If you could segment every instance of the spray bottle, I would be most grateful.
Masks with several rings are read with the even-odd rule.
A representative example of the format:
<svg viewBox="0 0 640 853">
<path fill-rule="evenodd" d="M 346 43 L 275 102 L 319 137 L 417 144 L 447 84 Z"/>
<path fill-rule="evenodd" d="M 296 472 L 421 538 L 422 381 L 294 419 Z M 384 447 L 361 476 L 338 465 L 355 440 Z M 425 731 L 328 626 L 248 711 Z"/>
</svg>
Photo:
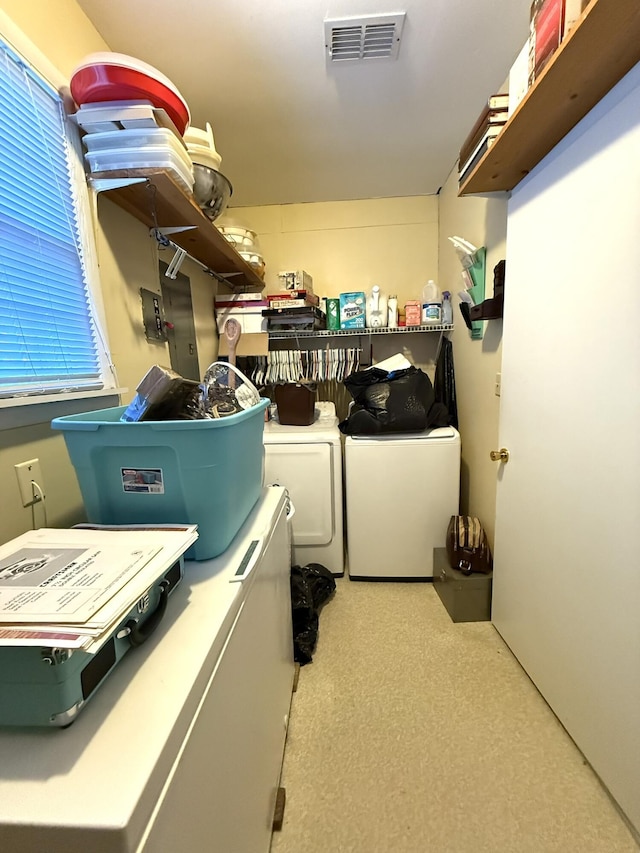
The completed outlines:
<svg viewBox="0 0 640 853">
<path fill-rule="evenodd" d="M 445 325 L 449 325 L 453 324 L 453 312 L 451 300 L 451 293 L 448 291 L 443 291 L 442 295 L 443 299 L 442 304 L 442 323 Z"/>
<path fill-rule="evenodd" d="M 435 325 L 442 323 L 442 306 L 440 298 L 440 294 L 435 281 L 429 280 L 423 288 L 422 297 L 422 314 L 421 319 L 422 325 Z"/>
</svg>

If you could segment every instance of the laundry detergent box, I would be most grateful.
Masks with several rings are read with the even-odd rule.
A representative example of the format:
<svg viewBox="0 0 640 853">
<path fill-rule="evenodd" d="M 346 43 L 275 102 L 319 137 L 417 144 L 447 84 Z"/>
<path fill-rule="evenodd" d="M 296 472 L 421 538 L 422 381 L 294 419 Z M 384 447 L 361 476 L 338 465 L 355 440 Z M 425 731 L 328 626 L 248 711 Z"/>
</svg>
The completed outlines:
<svg viewBox="0 0 640 853">
<path fill-rule="evenodd" d="M 339 307 L 340 313 L 340 329 L 361 329 L 365 328 L 365 292 L 349 292 L 340 294 L 340 303 Z"/>
</svg>

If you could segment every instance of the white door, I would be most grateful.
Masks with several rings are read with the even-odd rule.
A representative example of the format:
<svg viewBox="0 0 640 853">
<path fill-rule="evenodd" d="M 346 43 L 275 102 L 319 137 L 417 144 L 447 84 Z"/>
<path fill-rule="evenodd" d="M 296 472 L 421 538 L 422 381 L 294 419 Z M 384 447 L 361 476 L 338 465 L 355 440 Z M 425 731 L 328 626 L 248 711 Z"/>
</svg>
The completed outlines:
<svg viewBox="0 0 640 853">
<path fill-rule="evenodd" d="M 502 379 L 500 444 L 510 451 L 510 460 L 498 469 L 493 615 L 494 624 L 631 821 L 640 829 L 640 499 L 640 65 L 631 72 L 513 193 L 509 203 Z"/>
</svg>

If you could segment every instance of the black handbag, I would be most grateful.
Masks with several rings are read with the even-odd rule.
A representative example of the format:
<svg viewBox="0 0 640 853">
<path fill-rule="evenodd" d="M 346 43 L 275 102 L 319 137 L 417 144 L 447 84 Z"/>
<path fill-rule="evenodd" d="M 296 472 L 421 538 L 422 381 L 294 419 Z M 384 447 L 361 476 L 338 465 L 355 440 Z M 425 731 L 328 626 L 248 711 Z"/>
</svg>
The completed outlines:
<svg viewBox="0 0 640 853">
<path fill-rule="evenodd" d="M 478 518 L 469 516 L 452 516 L 448 525 L 446 537 L 446 548 L 450 566 L 461 571 L 468 576 L 473 572 L 488 573 L 492 571 L 492 557 L 486 535 Z"/>
</svg>

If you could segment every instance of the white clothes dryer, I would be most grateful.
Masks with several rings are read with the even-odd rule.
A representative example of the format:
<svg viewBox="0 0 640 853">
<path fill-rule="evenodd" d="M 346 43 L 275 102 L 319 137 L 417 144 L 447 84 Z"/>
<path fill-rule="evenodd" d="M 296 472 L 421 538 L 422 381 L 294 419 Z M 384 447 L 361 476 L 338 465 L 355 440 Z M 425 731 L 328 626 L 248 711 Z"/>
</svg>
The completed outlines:
<svg viewBox="0 0 640 853">
<path fill-rule="evenodd" d="M 294 564 L 303 566 L 313 562 L 322 564 L 335 575 L 344 575 L 342 446 L 334 404 L 330 402 L 316 402 L 314 412 L 314 422 L 307 426 L 282 425 L 275 419 L 264 424 L 265 465 L 264 485 L 280 485 L 286 488 L 293 504 L 294 512 L 291 523 Z"/>
<path fill-rule="evenodd" d="M 345 439 L 345 476 L 348 573 L 353 579 L 429 579 L 433 577 L 433 548 L 445 547 L 447 526 L 451 516 L 459 513 L 460 457 L 460 434 L 452 427 L 429 429 L 419 433 L 349 436 Z"/>
</svg>

